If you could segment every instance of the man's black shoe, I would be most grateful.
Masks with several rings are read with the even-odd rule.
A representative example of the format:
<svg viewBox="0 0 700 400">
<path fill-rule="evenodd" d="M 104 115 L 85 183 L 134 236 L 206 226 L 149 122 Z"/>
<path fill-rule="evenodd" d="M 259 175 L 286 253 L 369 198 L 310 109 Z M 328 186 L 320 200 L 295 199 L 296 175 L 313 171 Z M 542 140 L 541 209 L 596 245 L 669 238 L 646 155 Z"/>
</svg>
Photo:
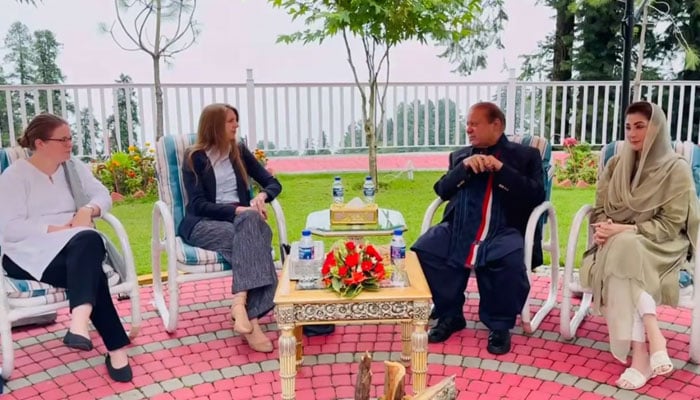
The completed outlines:
<svg viewBox="0 0 700 400">
<path fill-rule="evenodd" d="M 428 334 L 428 343 L 438 343 L 446 341 L 452 334 L 466 327 L 466 322 L 463 316 L 456 316 L 454 317 L 441 317 L 435 327 L 431 328 Z"/>
<path fill-rule="evenodd" d="M 329 335 L 335 331 L 335 325 L 330 324 L 328 325 L 304 325 L 302 329 L 305 336 L 309 337 L 325 335 Z"/>
<path fill-rule="evenodd" d="M 509 330 L 493 330 L 489 332 L 487 350 L 488 352 L 495 355 L 501 355 L 510 352 L 511 348 L 511 336 Z"/>
</svg>

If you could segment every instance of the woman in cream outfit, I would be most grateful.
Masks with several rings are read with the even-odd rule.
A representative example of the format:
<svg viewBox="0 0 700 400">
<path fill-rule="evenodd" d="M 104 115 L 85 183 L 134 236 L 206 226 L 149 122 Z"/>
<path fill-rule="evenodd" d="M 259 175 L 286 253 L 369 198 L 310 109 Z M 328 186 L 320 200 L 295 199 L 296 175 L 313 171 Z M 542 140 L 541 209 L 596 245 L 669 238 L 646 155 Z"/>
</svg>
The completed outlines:
<svg viewBox="0 0 700 400">
<path fill-rule="evenodd" d="M 633 390 L 642 387 L 652 377 L 671 373 L 673 366 L 666 350 L 666 341 L 658 325 L 655 308 L 660 304 L 677 305 L 679 292 L 678 278 L 680 269 L 686 266 L 697 238 L 698 204 L 690 168 L 687 162 L 673 151 L 665 114 L 659 106 L 645 102 L 638 102 L 630 105 L 626 112 L 626 136 L 622 151 L 609 161 L 597 186 L 596 201 L 591 220 L 593 224 L 595 247 L 586 253 L 581 271 L 582 285 L 593 290 L 595 308 L 605 316 L 609 332 L 610 348 L 614 357 L 625 364 L 631 346 L 633 361 L 617 381 L 619 387 Z"/>
</svg>

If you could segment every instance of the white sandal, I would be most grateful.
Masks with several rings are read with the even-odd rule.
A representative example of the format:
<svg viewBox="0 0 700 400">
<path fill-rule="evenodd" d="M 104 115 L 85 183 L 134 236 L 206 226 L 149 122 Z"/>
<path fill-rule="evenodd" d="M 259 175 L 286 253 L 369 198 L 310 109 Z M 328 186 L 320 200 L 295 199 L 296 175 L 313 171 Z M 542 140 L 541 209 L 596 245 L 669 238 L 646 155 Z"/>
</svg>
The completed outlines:
<svg viewBox="0 0 700 400">
<path fill-rule="evenodd" d="M 617 387 L 622 389 L 629 390 L 636 390 L 644 386 L 651 377 L 643 375 L 639 370 L 629 367 L 631 368 L 627 368 L 616 382 Z M 630 386 L 628 387 L 622 384 L 623 381 L 626 381 Z"/>
<path fill-rule="evenodd" d="M 662 376 L 670 374 L 673 371 L 674 367 L 670 358 L 666 350 L 658 351 L 651 355 L 650 360 L 650 364 L 653 376 Z"/>
</svg>

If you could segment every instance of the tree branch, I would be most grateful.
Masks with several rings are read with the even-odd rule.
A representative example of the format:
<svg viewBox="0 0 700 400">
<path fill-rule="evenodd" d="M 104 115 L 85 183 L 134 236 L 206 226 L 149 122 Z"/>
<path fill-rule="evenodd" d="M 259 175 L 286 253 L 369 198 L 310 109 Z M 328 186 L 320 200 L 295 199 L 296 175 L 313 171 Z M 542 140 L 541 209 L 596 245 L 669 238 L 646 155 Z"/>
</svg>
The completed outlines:
<svg viewBox="0 0 700 400">
<path fill-rule="evenodd" d="M 195 42 L 197 34 L 194 28 L 194 21 L 193 19 L 195 12 L 197 4 L 197 0 L 193 0 L 193 4 L 188 21 L 182 33 L 179 33 L 183 6 L 180 6 L 180 12 L 178 16 L 178 27 L 175 32 L 173 39 L 168 42 L 161 50 L 161 54 L 165 53 L 169 47 L 180 39 L 189 31 L 191 31 L 193 36 L 192 42 L 183 49 L 172 52 L 171 51 L 171 55 L 180 52 L 189 47 Z"/>
<path fill-rule="evenodd" d="M 117 46 L 123 50 L 128 51 L 138 51 L 142 49 L 136 44 L 137 48 L 129 48 L 124 45 L 121 44 L 114 33 L 114 26 L 116 23 L 115 21 L 109 31 L 110 35 Z"/>
<path fill-rule="evenodd" d="M 124 32 L 127 36 L 134 44 L 138 46 L 139 42 L 130 34 L 125 25 L 122 19 L 121 14 L 119 10 L 118 0 L 115 0 L 115 5 L 116 17 L 119 24 Z"/>
<path fill-rule="evenodd" d="M 352 70 L 354 79 L 357 86 L 360 91 L 363 102 L 363 105 L 366 101 L 366 95 L 364 89 L 361 84 L 353 61 L 351 50 L 347 37 L 346 29 L 344 27 L 342 31 L 345 45 L 348 57 L 348 61 Z"/>
<path fill-rule="evenodd" d="M 189 30 L 193 31 L 192 32 L 192 37 L 189 43 L 185 45 L 178 49 L 174 49 L 170 51 L 166 56 L 164 53 L 164 56 L 171 57 L 189 48 L 195 43 L 196 43 L 196 34 L 195 29 L 192 25 Z"/>
<path fill-rule="evenodd" d="M 143 41 L 144 35 L 148 40 L 146 29 L 146 25 L 151 15 L 152 15 L 153 9 L 150 5 L 146 5 L 142 10 L 135 18 L 135 25 L 137 24 L 137 20 L 142 15 L 144 11 L 148 11 L 146 15 L 143 18 L 140 29 L 137 29 L 137 33 L 139 41 L 139 46 L 145 51 L 153 57 L 154 53 L 148 50 L 146 46 L 144 45 Z"/>
</svg>

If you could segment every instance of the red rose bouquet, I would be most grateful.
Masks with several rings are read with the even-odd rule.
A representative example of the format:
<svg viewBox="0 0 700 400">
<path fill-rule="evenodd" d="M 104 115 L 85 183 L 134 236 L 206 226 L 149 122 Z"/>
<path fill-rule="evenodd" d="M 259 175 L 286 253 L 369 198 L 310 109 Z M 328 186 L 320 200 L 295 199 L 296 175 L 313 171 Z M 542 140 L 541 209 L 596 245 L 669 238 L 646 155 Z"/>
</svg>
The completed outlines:
<svg viewBox="0 0 700 400">
<path fill-rule="evenodd" d="M 386 274 L 381 255 L 371 244 L 362 244 L 358 246 L 352 241 L 336 244 L 327 254 L 321 272 L 324 285 L 344 297 L 352 298 L 356 296 L 363 290 L 379 290 L 379 282 L 385 278 Z"/>
</svg>

